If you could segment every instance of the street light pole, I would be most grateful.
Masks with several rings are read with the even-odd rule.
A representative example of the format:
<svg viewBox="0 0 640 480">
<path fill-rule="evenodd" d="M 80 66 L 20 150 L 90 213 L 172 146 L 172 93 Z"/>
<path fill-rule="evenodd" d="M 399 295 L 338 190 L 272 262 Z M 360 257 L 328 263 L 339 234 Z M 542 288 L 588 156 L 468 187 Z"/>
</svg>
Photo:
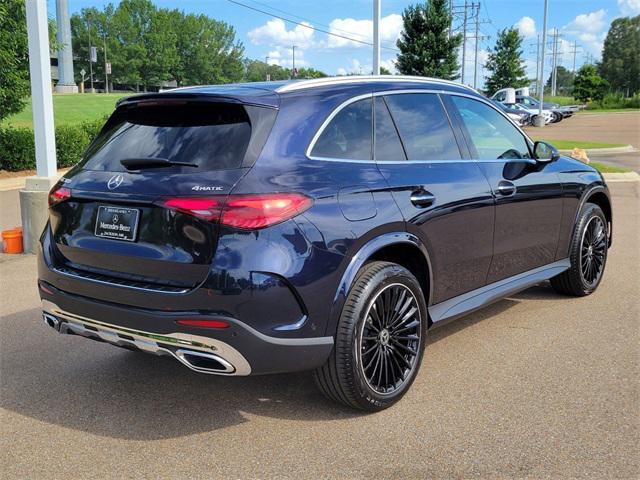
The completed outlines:
<svg viewBox="0 0 640 480">
<path fill-rule="evenodd" d="M 105 93 L 109 93 L 108 76 L 108 71 L 107 64 L 108 66 L 107 57 L 106 36 L 104 32 L 103 35 L 103 43 L 104 53 L 105 73 Z"/>
<path fill-rule="evenodd" d="M 373 75 L 380 75 L 380 31 L 379 31 L 381 0 L 373 0 L 374 5 L 373 16 Z"/>
<path fill-rule="evenodd" d="M 538 115 L 535 120 L 535 127 L 544 127 L 545 121 L 542 113 L 543 109 L 544 91 L 544 84 L 542 83 L 544 78 L 544 67 L 546 52 L 546 34 L 547 28 L 548 6 L 548 0 L 544 0 L 543 30 L 542 34 L 541 55 L 540 76 L 541 80 L 539 100 L 539 110 Z"/>
<path fill-rule="evenodd" d="M 91 19 L 89 15 L 88 20 L 88 32 L 89 48 L 88 53 L 89 59 L 90 79 L 91 93 L 94 93 L 94 88 L 93 69 L 92 65 L 93 61 L 92 54 L 91 29 Z"/>
</svg>

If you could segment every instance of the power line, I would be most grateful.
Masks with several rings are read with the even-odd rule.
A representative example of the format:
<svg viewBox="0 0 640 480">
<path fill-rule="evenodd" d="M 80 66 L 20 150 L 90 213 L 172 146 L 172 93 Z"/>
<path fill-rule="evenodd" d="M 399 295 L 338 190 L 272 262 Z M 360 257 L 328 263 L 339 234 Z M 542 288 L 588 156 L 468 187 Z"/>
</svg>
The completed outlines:
<svg viewBox="0 0 640 480">
<path fill-rule="evenodd" d="M 353 32 L 342 29 L 305 17 L 300 16 L 290 12 L 274 7 L 262 2 L 255 0 L 247 0 L 252 3 L 260 5 L 269 9 L 289 16 L 304 21 L 308 22 L 312 24 L 331 29 L 333 31 L 341 32 L 345 34 L 358 37 L 361 39 L 366 39 L 366 36 Z M 393 42 L 384 42 L 380 42 L 390 44 Z"/>
<path fill-rule="evenodd" d="M 373 43 L 339 34 L 312 26 L 312 25 L 294 20 L 245 4 L 235 0 L 226 0 L 229 2 L 260 13 L 291 23 L 332 36 L 369 46 L 373 46 Z M 399 50 L 391 47 L 381 46 L 383 49 L 399 52 Z"/>
</svg>

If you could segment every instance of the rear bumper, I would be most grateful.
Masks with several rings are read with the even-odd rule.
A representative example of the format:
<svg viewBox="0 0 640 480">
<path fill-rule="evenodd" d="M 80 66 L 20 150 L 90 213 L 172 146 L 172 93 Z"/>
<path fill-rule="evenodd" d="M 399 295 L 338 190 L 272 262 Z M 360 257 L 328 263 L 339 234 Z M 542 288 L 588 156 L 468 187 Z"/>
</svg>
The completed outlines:
<svg viewBox="0 0 640 480">
<path fill-rule="evenodd" d="M 135 308 L 93 300 L 64 292 L 50 285 L 41 283 L 40 291 L 45 322 L 60 333 L 80 335 L 95 340 L 150 353 L 172 356 L 192 370 L 202 373 L 242 376 L 252 374 L 279 373 L 314 369 L 325 362 L 333 347 L 333 337 L 293 338 L 280 338 L 268 336 L 235 319 L 224 317 L 231 327 L 223 329 L 213 329 L 183 326 L 176 323 L 177 318 L 219 319 L 223 317 L 200 314 L 196 312 L 170 312 Z"/>
</svg>

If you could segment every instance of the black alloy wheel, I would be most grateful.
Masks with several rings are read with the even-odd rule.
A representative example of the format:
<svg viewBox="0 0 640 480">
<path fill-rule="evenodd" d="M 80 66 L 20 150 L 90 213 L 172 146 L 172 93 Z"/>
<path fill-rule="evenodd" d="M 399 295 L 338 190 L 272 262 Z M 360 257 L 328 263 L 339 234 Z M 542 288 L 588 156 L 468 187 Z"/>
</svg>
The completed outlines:
<svg viewBox="0 0 640 480">
<path fill-rule="evenodd" d="M 360 330 L 358 338 L 360 358 L 358 362 L 369 387 L 381 395 L 389 395 L 397 391 L 411 374 L 415 367 L 421 340 L 421 315 L 417 300 L 409 288 L 402 284 L 390 284 L 378 293 L 370 303 Z"/>
</svg>

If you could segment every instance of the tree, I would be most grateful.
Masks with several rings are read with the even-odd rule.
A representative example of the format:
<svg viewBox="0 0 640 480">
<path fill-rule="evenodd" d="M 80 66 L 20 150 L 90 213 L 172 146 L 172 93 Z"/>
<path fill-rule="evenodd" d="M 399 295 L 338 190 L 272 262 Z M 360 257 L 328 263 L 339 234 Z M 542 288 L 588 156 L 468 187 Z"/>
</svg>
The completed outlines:
<svg viewBox="0 0 640 480">
<path fill-rule="evenodd" d="M 0 0 L 0 121 L 12 114 L 22 111 L 29 93 L 28 47 L 26 27 L 25 4 L 24 0 Z"/>
<path fill-rule="evenodd" d="M 297 78 L 304 79 L 310 79 L 327 77 L 327 74 L 319 70 L 309 67 L 303 67 L 298 69 L 298 73 Z"/>
<path fill-rule="evenodd" d="M 625 93 L 628 97 L 640 91 L 640 15 L 632 18 L 628 17 L 618 18 L 613 21 L 605 39 L 600 68 L 600 73 L 604 79 L 608 81 L 613 89 Z"/>
<path fill-rule="evenodd" d="M 449 36 L 452 20 L 448 5 L 448 0 L 428 0 L 424 3 L 407 7 L 403 12 L 403 30 L 397 43 L 400 53 L 397 57 L 396 67 L 401 74 L 427 76 L 452 80 L 458 78 L 458 51 L 463 37 L 459 34 Z"/>
<path fill-rule="evenodd" d="M 604 97 L 609 87 L 608 82 L 599 75 L 597 67 L 591 64 L 584 64 L 578 71 L 575 78 L 574 85 L 573 95 L 575 99 L 582 102 L 602 100 Z"/>
<path fill-rule="evenodd" d="M 278 65 L 268 64 L 259 60 L 244 59 L 245 71 L 243 80 L 248 82 L 265 81 L 268 74 L 272 81 L 283 80 L 289 79 L 290 75 L 290 71 Z"/>
<path fill-rule="evenodd" d="M 244 75 L 243 61 L 244 48 L 241 42 L 235 40 L 235 30 L 227 24 L 210 18 L 204 15 L 183 14 L 175 22 L 177 37 L 177 53 L 179 60 L 175 66 L 169 72 L 178 85 L 193 85 L 215 83 L 226 83 L 239 81 Z"/>
<path fill-rule="evenodd" d="M 556 87 L 558 92 L 563 93 L 568 93 L 572 92 L 575 74 L 562 66 L 560 64 L 556 69 Z M 551 90 L 552 85 L 553 71 L 549 76 L 545 86 L 546 89 Z"/>
<path fill-rule="evenodd" d="M 235 38 L 235 30 L 227 24 L 202 15 L 185 14 L 179 10 L 159 9 L 149 0 L 122 0 L 116 8 L 110 3 L 101 11 L 94 8 L 83 9 L 79 14 L 74 14 L 71 19 L 73 47 L 77 57 L 76 65 L 89 73 L 89 44 L 98 47 L 99 62 L 92 64 L 96 80 L 104 78 L 104 42 L 107 48 L 109 61 L 112 65 L 112 78 L 114 82 L 141 87 L 158 86 L 169 80 L 175 80 L 178 85 L 194 84 L 226 83 L 240 80 L 244 73 L 243 62 L 244 47 Z"/>
<path fill-rule="evenodd" d="M 381 66 L 380 67 L 380 74 L 383 75 L 392 75 L 391 71 L 386 68 L 387 67 Z"/>
<path fill-rule="evenodd" d="M 521 48 L 523 39 L 516 28 L 509 28 L 498 32 L 498 37 L 495 45 L 493 49 L 489 54 L 485 67 L 490 73 L 485 85 L 486 90 L 491 94 L 500 89 L 509 87 L 518 88 L 523 87 L 529 84 L 523 64 L 522 52 Z"/>
</svg>

